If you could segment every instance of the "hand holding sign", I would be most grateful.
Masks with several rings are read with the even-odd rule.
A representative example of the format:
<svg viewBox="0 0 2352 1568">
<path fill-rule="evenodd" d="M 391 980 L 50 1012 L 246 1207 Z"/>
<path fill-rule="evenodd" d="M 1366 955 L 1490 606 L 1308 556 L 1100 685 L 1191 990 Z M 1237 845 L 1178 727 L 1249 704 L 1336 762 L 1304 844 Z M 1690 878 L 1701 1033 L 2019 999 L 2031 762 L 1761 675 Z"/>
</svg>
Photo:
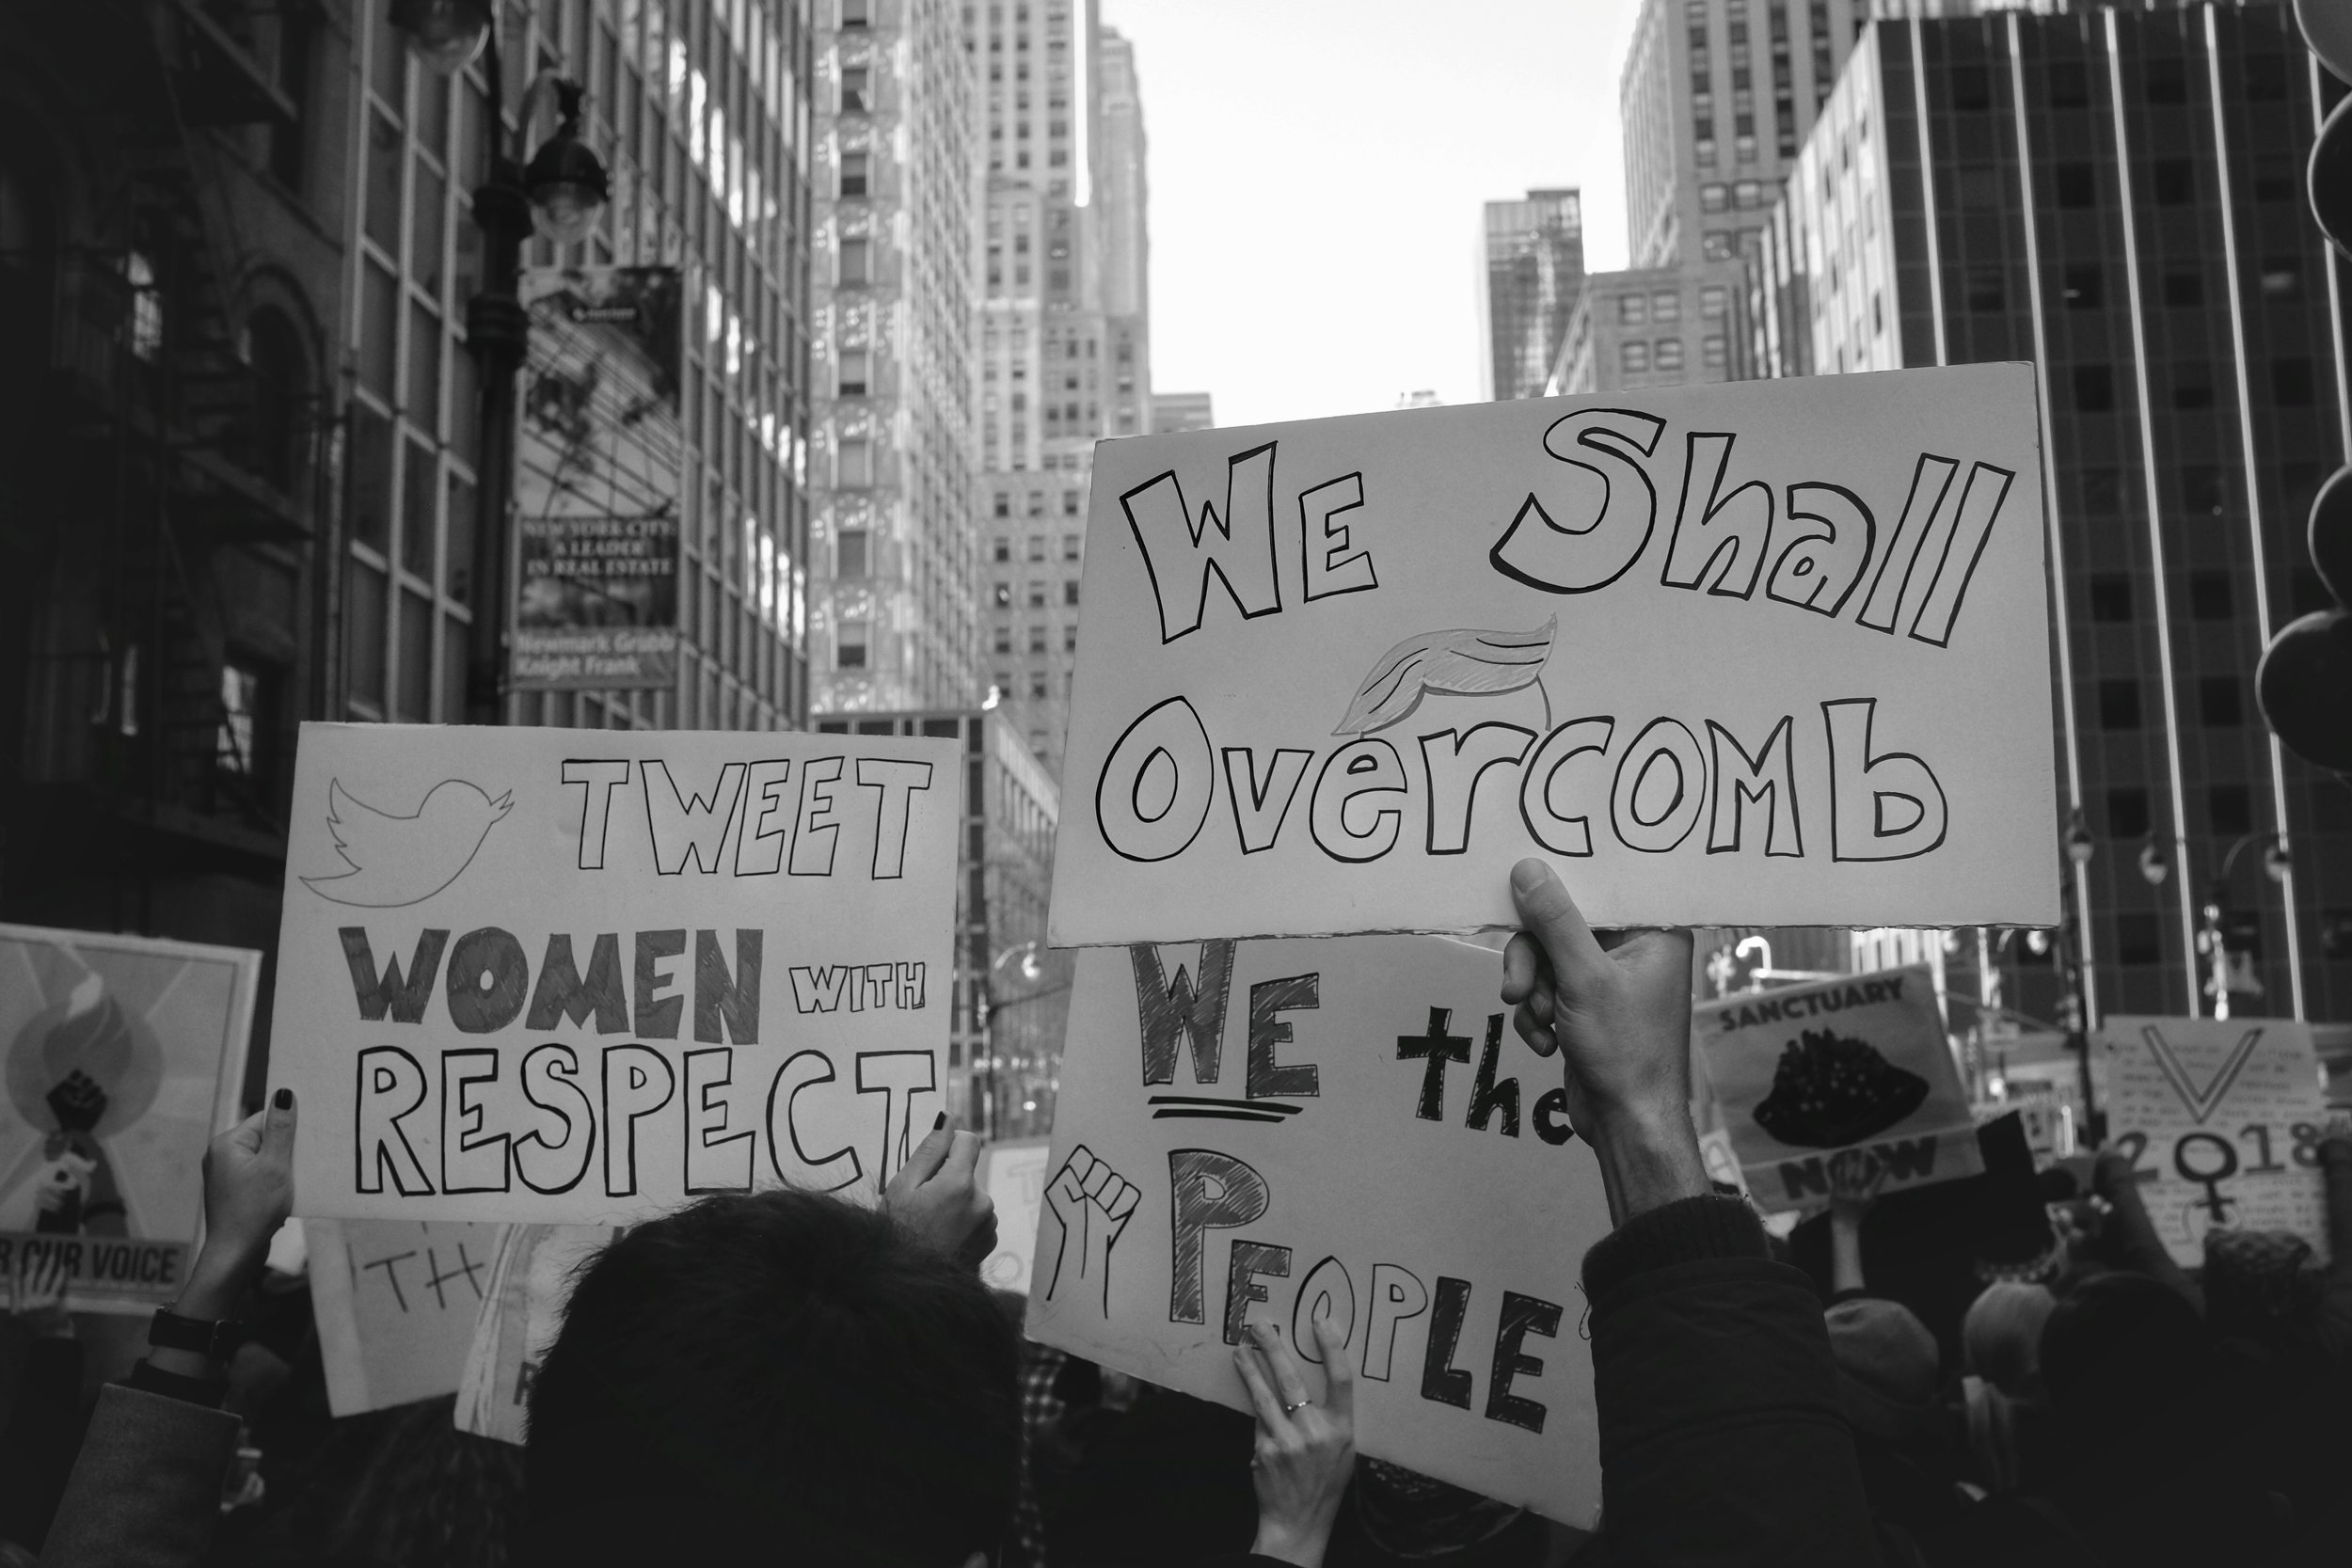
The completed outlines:
<svg viewBox="0 0 2352 1568">
<path fill-rule="evenodd" d="M 196 1271 L 200 1276 L 207 1262 L 215 1259 L 240 1271 L 259 1265 L 278 1228 L 292 1212 L 294 1155 L 296 1123 L 294 1094 L 280 1087 L 267 1108 L 249 1117 L 214 1140 L 203 1161 L 205 1242 Z"/>
<path fill-rule="evenodd" d="M 1320 1564 L 1354 1467 L 1354 1373 L 1348 1363 L 1346 1337 L 1327 1314 L 1313 1318 L 1313 1331 L 1327 1380 L 1325 1399 L 1320 1404 L 1309 1395 L 1304 1374 L 1278 1325 L 1250 1323 L 1248 1342 L 1234 1347 L 1235 1363 L 1259 1419 L 1251 1468 L 1261 1513 L 1251 1554 L 1312 1568 Z"/>
<path fill-rule="evenodd" d="M 975 1178 L 982 1142 L 976 1134 L 951 1128 L 943 1114 L 930 1135 L 917 1147 L 882 1194 L 882 1206 L 900 1225 L 941 1254 L 977 1265 L 995 1247 L 996 1228 L 993 1201 Z"/>
<path fill-rule="evenodd" d="M 72 1322 L 65 1305 L 70 1272 L 66 1259 L 60 1251 L 36 1254 L 27 1249 L 20 1252 L 12 1280 L 10 1310 L 33 1338 L 72 1338 Z"/>
<path fill-rule="evenodd" d="M 1131 1217 L 1141 1196 L 1139 1188 L 1120 1177 L 1082 1145 L 1074 1148 L 1046 1190 L 1045 1203 L 1061 1226 L 1061 1235 L 1045 1295 L 1051 1302 L 1066 1289 L 1098 1292 L 1108 1313 L 1108 1254 Z"/>
<path fill-rule="evenodd" d="M 1524 928 L 1506 948 L 1502 1000 L 1515 1006 L 1515 1025 L 1529 1045 L 1542 1054 L 1562 1051 L 1572 1125 L 1599 1153 L 1613 1215 L 1618 1222 L 1663 1203 L 1710 1190 L 1688 1112 L 1691 934 L 1684 930 L 1643 930 L 1620 934 L 1605 948 L 1548 864 L 1530 858 L 1513 867 L 1511 888 Z"/>
</svg>

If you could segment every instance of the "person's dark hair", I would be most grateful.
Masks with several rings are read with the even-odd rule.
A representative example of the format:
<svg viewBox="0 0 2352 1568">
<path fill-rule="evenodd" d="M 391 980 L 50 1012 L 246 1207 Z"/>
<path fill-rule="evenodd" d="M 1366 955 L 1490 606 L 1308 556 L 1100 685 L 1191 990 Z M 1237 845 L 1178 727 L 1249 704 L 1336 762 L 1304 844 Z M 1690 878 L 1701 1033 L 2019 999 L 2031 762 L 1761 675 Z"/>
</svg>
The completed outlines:
<svg viewBox="0 0 2352 1568">
<path fill-rule="evenodd" d="M 532 1391 L 527 1449 L 527 1563 L 644 1560 L 950 1565 L 997 1546 L 1012 1507 L 1018 1462 L 1018 1337 L 977 1276 L 908 1238 L 884 1215 L 803 1192 L 713 1196 L 628 1231 L 583 1268 Z"/>
<path fill-rule="evenodd" d="M 2195 1385 L 2207 1367 L 2209 1341 L 2205 1325 L 2195 1307 L 2165 1284 L 2142 1275 L 2113 1271 L 2090 1279 L 2055 1304 L 2040 1336 L 2040 1362 L 2043 1382 L 2056 1403 L 2072 1416 L 2103 1423 L 2125 1423 L 2151 1414 Z"/>
</svg>

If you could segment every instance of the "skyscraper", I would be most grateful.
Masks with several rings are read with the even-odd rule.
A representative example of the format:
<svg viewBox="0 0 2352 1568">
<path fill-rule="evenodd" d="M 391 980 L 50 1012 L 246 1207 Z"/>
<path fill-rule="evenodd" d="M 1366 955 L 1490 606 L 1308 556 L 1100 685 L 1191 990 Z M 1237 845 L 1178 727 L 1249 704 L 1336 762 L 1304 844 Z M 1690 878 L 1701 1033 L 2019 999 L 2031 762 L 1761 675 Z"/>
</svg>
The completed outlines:
<svg viewBox="0 0 2352 1568">
<path fill-rule="evenodd" d="M 2068 887 L 2092 1012 L 2341 1015 L 2352 1005 L 2352 827 L 2341 785 L 2283 752 L 2261 724 L 2250 679 L 2272 627 L 2327 599 L 2301 539 L 2313 491 L 2345 455 L 2344 325 L 2329 251 L 2302 198 L 2302 170 L 2320 118 L 2345 91 L 2304 53 L 2286 7 L 2212 4 L 1880 23 L 1858 51 L 1813 131 L 1753 263 L 1744 349 L 1756 374 L 1799 374 L 2009 359 L 2036 363 L 2045 453 L 2062 817 L 2070 821 Z M 2042 1019 L 2057 1016 L 2048 969 L 2021 976 L 2019 1007 Z"/>
<path fill-rule="evenodd" d="M 1738 259 L 1762 225 L 1840 68 L 1874 11 L 1938 6 L 1934 0 L 1645 0 L 1633 27 L 1620 85 L 1629 245 L 1633 269 L 1648 275 L 1613 287 L 1597 275 L 1588 290 L 1602 290 L 1567 335 L 1588 346 L 1581 379 L 1564 358 L 1551 366 L 1555 386 L 1581 391 L 1724 380 L 1729 373 L 1728 356 L 1707 347 L 1720 333 L 1698 332 L 1695 345 L 1668 335 L 1619 331 L 1649 324 L 1610 321 L 1608 307 L 1628 294 L 1649 296 L 1669 287 L 1655 270 L 1677 271 L 1684 309 L 1738 284 Z M 1676 370 L 1660 366 L 1659 350 L 1681 362 Z"/>
<path fill-rule="evenodd" d="M 818 711 L 964 706 L 979 701 L 979 543 L 972 513 L 978 479 L 976 247 L 984 197 L 977 92 L 952 0 L 886 0 L 864 7 L 825 7 L 818 38 L 815 230 L 827 239 L 834 266 L 815 280 L 813 325 L 818 342 L 810 644 Z"/>
<path fill-rule="evenodd" d="M 1484 212 L 1479 294 L 1482 335 L 1486 351 L 1482 362 L 1482 395 L 1492 400 L 1539 396 L 1561 345 L 1584 277 L 1580 193 L 1573 189 L 1531 189 L 1524 199 L 1486 202 Z"/>
<path fill-rule="evenodd" d="M 521 692 L 507 705 L 516 721 L 593 726 L 796 728 L 809 713 L 803 612 L 807 559 L 806 440 L 808 225 L 801 104 L 810 81 L 811 41 L 797 7 L 773 3 L 692 8 L 675 0 L 510 10 L 503 42 L 510 106 L 541 66 L 592 85 L 580 133 L 610 170 L 612 197 L 586 241 L 564 247 L 535 236 L 524 245 L 525 266 L 665 265 L 691 269 L 682 358 L 686 443 L 677 498 L 679 671 L 670 690 Z M 470 590 L 477 391 L 462 324 L 482 266 L 482 242 L 464 196 L 481 166 L 486 101 L 479 61 L 451 81 L 415 63 L 383 0 L 370 0 L 343 109 L 353 178 L 346 296 L 336 345 L 351 368 L 345 454 L 350 509 L 334 548 L 342 559 L 343 713 L 355 719 L 462 720 L 466 629 L 477 610 Z"/>
<path fill-rule="evenodd" d="M 1144 130 L 1130 46 L 1100 26 L 1092 0 L 994 0 L 964 7 L 965 40 L 978 70 L 987 126 L 987 215 L 982 247 L 981 412 L 985 550 L 985 683 L 1035 752 L 1057 777 L 1076 639 L 1087 479 L 1095 440 L 1146 430 L 1150 405 Z"/>
<path fill-rule="evenodd" d="M 1091 163 L 1099 252 L 1095 282 L 1111 357 L 1111 372 L 1103 422 L 1104 436 L 1142 434 L 1151 428 L 1148 147 L 1132 42 L 1108 27 L 1100 30 L 1097 55 L 1097 154 Z"/>
<path fill-rule="evenodd" d="M 1820 106 L 1874 8 L 1870 0 L 1643 0 L 1620 83 L 1629 255 L 1635 268 L 1735 259 L 1744 236 L 1761 227 Z"/>
</svg>

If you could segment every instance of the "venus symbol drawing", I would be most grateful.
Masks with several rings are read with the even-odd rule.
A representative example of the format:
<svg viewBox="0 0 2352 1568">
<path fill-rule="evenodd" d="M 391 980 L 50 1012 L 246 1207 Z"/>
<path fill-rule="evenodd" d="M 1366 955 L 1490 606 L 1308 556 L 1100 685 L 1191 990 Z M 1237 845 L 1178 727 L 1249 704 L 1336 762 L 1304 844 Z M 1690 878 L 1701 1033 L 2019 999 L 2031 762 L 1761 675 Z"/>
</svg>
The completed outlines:
<svg viewBox="0 0 2352 1568">
<path fill-rule="evenodd" d="M 331 781 L 326 820 L 337 849 L 351 870 L 332 876 L 301 879 L 313 892 L 333 902 L 361 908 L 394 908 L 419 903 L 447 888 L 469 867 L 492 828 L 512 810 L 512 790 L 494 798 L 468 780 L 449 779 L 433 785 L 412 814 L 379 810 L 353 795 L 337 780 Z"/>
</svg>

